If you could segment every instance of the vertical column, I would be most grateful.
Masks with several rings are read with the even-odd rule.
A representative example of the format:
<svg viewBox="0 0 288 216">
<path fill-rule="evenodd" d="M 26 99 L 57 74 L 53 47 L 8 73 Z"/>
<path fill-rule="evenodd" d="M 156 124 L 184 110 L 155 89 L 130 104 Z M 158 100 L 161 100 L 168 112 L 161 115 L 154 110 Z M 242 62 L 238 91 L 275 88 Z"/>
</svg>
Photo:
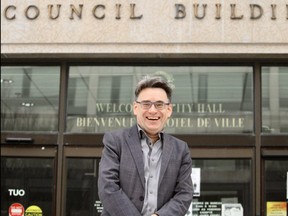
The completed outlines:
<svg viewBox="0 0 288 216">
<path fill-rule="evenodd" d="M 63 181 L 64 175 L 63 175 L 64 153 L 64 136 L 66 121 L 66 110 L 67 92 L 68 86 L 67 88 L 68 80 L 68 68 L 66 63 L 62 63 L 61 67 L 60 84 L 60 94 L 59 113 L 58 118 L 59 118 L 58 122 L 59 128 L 58 138 L 57 165 L 57 169 L 56 190 L 56 216 L 64 215 L 63 202 L 64 204 L 63 197 L 63 190 L 64 192 Z"/>
<path fill-rule="evenodd" d="M 255 214 L 256 216 L 260 216 L 261 214 L 261 199 L 262 201 L 261 194 L 261 127 L 262 121 L 261 123 L 262 115 L 262 111 L 261 84 L 261 67 L 259 63 L 254 64 L 254 115 L 255 139 L 254 166 L 255 180 L 253 184 L 254 184 L 255 191 L 254 202 Z"/>
</svg>

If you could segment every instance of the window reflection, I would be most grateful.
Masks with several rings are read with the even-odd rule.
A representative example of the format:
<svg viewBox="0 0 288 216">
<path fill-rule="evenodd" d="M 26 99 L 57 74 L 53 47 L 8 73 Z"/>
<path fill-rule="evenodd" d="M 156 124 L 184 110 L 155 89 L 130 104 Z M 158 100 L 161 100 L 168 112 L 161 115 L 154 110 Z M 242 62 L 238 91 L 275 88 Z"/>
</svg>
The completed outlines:
<svg viewBox="0 0 288 216">
<path fill-rule="evenodd" d="M 57 131 L 58 123 L 58 116 L 60 72 L 60 67 L 30 67 L 1 67 L 1 131 Z"/>
<path fill-rule="evenodd" d="M 269 204 L 273 205 L 273 203 L 282 203 L 287 204 L 288 199 L 287 194 L 288 196 L 288 184 L 287 186 L 288 179 L 287 181 L 288 175 L 288 160 L 283 158 L 284 159 L 265 160 L 265 192 L 264 190 L 265 196 L 265 203 L 264 203 L 266 207 L 270 205 Z M 287 209 L 287 205 L 286 209 L 282 209 L 283 213 L 288 210 Z M 264 215 L 268 215 L 267 210 L 266 208 L 266 214 Z"/>
<path fill-rule="evenodd" d="M 67 158 L 67 177 L 66 200 L 66 216 L 100 216 L 101 214 L 102 205 L 99 199 L 98 194 L 97 182 L 98 176 L 98 168 L 100 159 L 82 158 Z"/>
<path fill-rule="evenodd" d="M 148 74 L 155 74 L 163 76 L 174 86 L 173 99 L 173 114 L 167 124 L 166 131 L 170 133 L 249 133 L 253 133 L 253 92 L 252 67 L 164 67 L 103 66 L 95 67 L 91 66 L 79 67 L 74 66 L 69 68 L 68 103 L 68 108 L 67 131 L 72 132 L 93 132 L 99 133 L 120 128 L 132 126 L 135 122 L 133 111 L 132 103 L 134 99 L 134 88 L 137 82 L 144 76 Z"/>
<path fill-rule="evenodd" d="M 251 160 L 245 159 L 226 160 L 210 159 L 193 159 L 193 168 L 200 169 L 199 184 L 196 185 L 201 189 L 199 195 L 194 197 L 193 202 L 193 215 L 199 215 L 200 207 L 204 202 L 209 203 L 214 206 L 213 209 L 215 215 L 221 215 L 221 210 L 222 204 L 231 204 L 240 205 L 243 209 L 244 215 L 252 215 L 252 193 Z M 98 176 L 98 168 L 100 159 L 92 158 L 67 158 L 67 177 L 66 200 L 66 216 L 101 215 L 102 205 L 99 199 L 98 194 L 97 182 Z M 188 216 L 192 216 L 192 210 L 186 214 Z"/>
<path fill-rule="evenodd" d="M 199 184 L 201 188 L 198 196 L 194 196 L 192 204 L 192 209 L 193 215 L 199 215 L 200 211 L 202 211 L 202 213 L 211 211 L 210 214 L 221 215 L 222 208 L 227 204 L 239 207 L 243 209 L 243 215 L 252 215 L 252 193 L 251 160 L 245 159 L 226 160 L 210 159 L 193 159 L 193 167 L 200 169 Z M 197 184 L 197 181 L 193 182 Z"/>
<path fill-rule="evenodd" d="M 288 67 L 262 67 L 262 127 L 262 133 L 288 133 L 288 84 L 287 86 L 288 80 Z"/>
</svg>

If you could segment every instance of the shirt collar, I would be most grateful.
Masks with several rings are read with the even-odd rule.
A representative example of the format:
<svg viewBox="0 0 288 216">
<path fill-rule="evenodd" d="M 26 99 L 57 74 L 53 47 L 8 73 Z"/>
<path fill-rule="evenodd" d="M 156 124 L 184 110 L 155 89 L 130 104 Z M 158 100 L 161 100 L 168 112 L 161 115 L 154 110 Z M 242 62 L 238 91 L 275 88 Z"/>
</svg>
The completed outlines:
<svg viewBox="0 0 288 216">
<path fill-rule="evenodd" d="M 138 134 L 140 139 L 147 138 L 148 138 L 148 137 L 145 132 L 139 125 L 140 124 L 137 124 L 138 130 Z M 160 140 L 163 140 L 163 136 L 164 132 L 163 130 L 161 131 L 160 131 L 158 135 Z"/>
</svg>

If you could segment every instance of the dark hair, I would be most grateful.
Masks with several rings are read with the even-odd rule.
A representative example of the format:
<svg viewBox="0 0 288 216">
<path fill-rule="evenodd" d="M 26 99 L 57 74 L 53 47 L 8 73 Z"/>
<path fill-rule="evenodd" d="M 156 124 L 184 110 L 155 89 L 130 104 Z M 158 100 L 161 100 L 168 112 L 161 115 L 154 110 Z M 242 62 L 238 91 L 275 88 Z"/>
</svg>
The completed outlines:
<svg viewBox="0 0 288 216">
<path fill-rule="evenodd" d="M 138 82 L 138 83 L 135 90 L 135 99 L 137 99 L 141 91 L 147 88 L 159 88 L 163 89 L 166 93 L 169 100 L 169 102 L 171 102 L 172 94 L 172 89 L 167 80 L 160 76 L 148 76 L 148 75 Z"/>
</svg>

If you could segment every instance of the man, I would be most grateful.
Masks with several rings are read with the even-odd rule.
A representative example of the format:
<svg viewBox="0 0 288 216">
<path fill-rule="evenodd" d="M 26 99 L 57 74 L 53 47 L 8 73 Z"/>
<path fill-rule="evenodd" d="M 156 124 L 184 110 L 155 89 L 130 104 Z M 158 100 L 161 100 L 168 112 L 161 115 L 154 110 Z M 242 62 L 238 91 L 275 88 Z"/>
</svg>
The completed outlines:
<svg viewBox="0 0 288 216">
<path fill-rule="evenodd" d="M 184 216 L 186 213 L 192 200 L 193 190 L 191 175 L 192 163 L 189 149 L 186 143 L 174 137 L 163 132 L 164 126 L 167 120 L 172 115 L 172 107 L 171 100 L 172 90 L 168 83 L 163 79 L 159 77 L 151 77 L 147 76 L 138 83 L 135 92 L 135 100 L 133 104 L 133 111 L 137 121 L 137 125 L 127 129 L 106 133 L 103 139 L 104 148 L 100 164 L 98 184 L 99 196 L 104 208 L 101 215 L 106 216 Z"/>
</svg>

